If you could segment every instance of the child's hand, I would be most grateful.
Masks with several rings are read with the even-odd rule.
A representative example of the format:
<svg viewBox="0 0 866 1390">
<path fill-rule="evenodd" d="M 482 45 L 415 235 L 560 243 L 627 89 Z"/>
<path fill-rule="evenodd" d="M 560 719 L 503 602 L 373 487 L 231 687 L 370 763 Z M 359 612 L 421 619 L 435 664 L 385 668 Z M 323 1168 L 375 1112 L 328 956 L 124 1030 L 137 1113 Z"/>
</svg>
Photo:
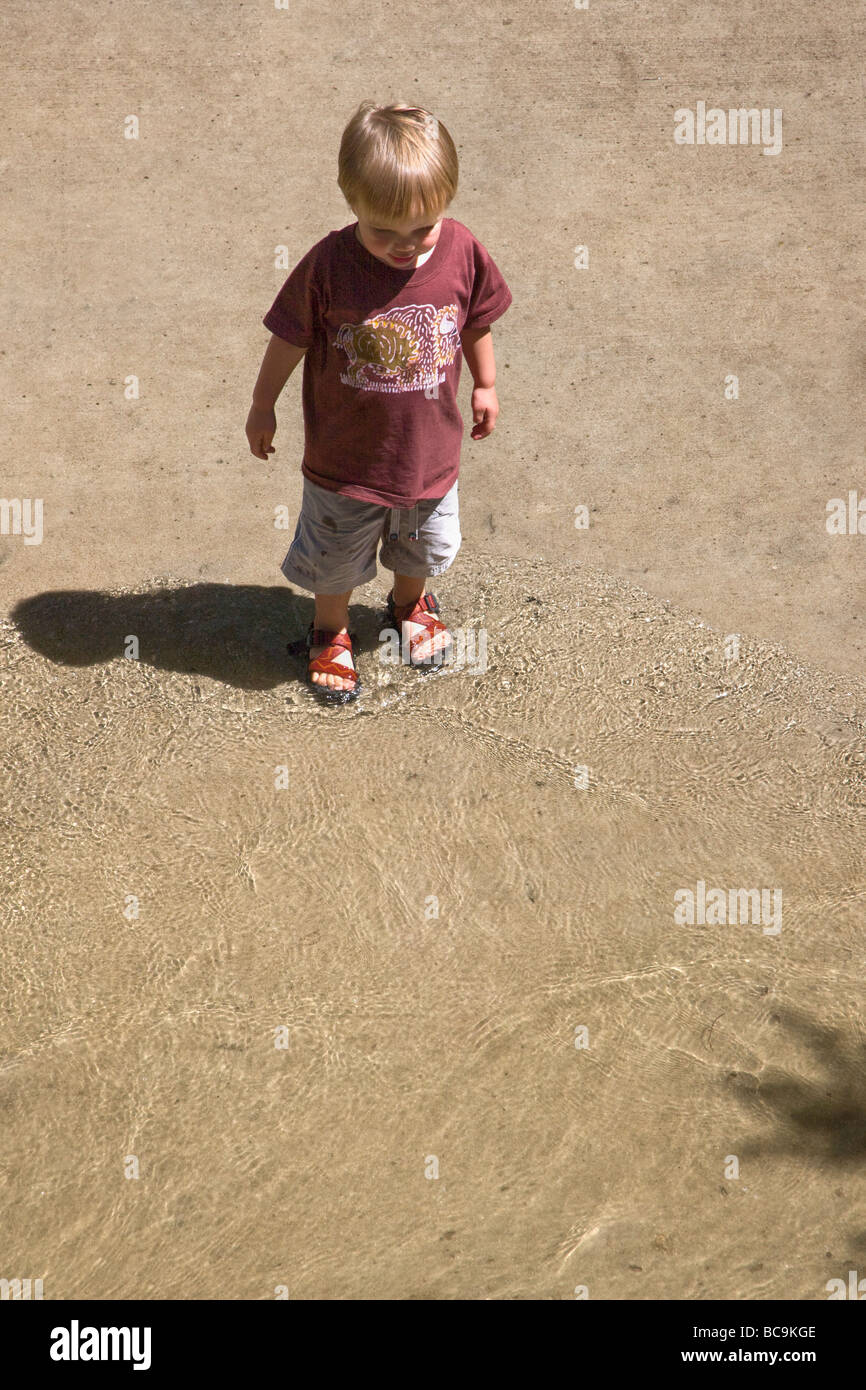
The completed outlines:
<svg viewBox="0 0 866 1390">
<path fill-rule="evenodd" d="M 499 411 L 499 406 L 495 387 L 485 388 L 476 387 L 473 391 L 471 397 L 471 405 L 475 424 L 471 432 L 471 439 L 481 440 L 491 433 L 494 428 Z"/>
<path fill-rule="evenodd" d="M 276 418 L 274 408 L 269 409 L 252 405 L 246 423 L 245 429 L 251 452 L 255 457 L 266 460 L 269 454 L 276 451 L 271 444 L 276 428 Z"/>
</svg>

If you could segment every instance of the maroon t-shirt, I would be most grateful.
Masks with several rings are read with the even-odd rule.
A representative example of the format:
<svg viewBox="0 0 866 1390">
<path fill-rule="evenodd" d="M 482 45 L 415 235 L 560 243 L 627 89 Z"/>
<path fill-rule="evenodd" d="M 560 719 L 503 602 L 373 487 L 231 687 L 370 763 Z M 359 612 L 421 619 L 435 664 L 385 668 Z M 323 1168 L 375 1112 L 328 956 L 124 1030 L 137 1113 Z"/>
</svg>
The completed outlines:
<svg viewBox="0 0 866 1390">
<path fill-rule="evenodd" d="M 486 250 L 464 224 L 446 216 L 429 258 L 414 270 L 401 270 L 378 261 L 356 238 L 356 222 L 330 233 L 312 247 L 292 271 L 262 322 L 272 333 L 307 351 L 303 361 L 302 395 L 305 438 L 302 474 L 323 488 L 382 505 L 404 508 L 423 498 L 443 496 L 457 480 L 464 423 L 456 401 L 462 358 L 460 335 L 463 330 L 488 326 L 505 313 L 513 299 L 506 282 Z"/>
</svg>

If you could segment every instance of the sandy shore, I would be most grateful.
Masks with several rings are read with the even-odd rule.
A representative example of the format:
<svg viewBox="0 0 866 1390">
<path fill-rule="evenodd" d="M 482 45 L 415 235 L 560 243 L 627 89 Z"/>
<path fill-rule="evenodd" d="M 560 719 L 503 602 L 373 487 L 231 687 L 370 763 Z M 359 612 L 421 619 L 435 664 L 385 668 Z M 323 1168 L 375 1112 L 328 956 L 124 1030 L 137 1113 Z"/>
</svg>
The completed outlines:
<svg viewBox="0 0 866 1390">
<path fill-rule="evenodd" d="M 14 1021 L 7 1025 L 2 1065 L 5 1249 L 13 1264 L 39 1272 L 51 1297 L 269 1298 L 280 1283 L 296 1298 L 569 1298 L 580 1284 L 595 1298 L 816 1298 L 863 1250 L 848 1187 L 863 1151 L 862 930 L 863 686 L 802 665 L 772 645 L 744 638 L 737 662 L 725 659 L 724 636 L 603 572 L 510 564 L 487 552 L 471 558 L 449 588 L 449 618 L 487 631 L 487 669 L 422 673 L 378 664 L 377 585 L 366 586 L 358 612 L 365 693 L 353 708 L 323 710 L 279 654 L 282 640 L 304 630 L 307 600 L 280 588 L 183 587 L 168 576 L 148 594 L 43 594 L 3 625 L 7 769 L 14 770 L 3 963 Z M 711 886 L 781 890 L 779 930 L 763 919 L 689 926 L 675 922 L 676 893 Z M 142 637 L 139 661 L 107 654 L 130 631 Z M 123 1180 L 128 1155 L 138 1159 L 140 1179 Z"/>
</svg>

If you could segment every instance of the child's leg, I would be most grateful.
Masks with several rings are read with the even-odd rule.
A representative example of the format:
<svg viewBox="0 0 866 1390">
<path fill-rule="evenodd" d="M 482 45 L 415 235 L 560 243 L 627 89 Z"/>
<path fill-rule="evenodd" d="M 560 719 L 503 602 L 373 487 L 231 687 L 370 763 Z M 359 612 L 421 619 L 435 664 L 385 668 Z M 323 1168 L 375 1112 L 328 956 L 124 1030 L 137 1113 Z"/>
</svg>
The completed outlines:
<svg viewBox="0 0 866 1390">
<path fill-rule="evenodd" d="M 331 631 L 338 631 L 347 630 L 348 624 L 348 606 L 353 590 L 351 589 L 344 593 L 338 594 L 315 594 L 315 623 L 316 627 Z"/>
<path fill-rule="evenodd" d="M 353 589 L 341 594 L 315 594 L 315 627 L 332 632 L 346 632 L 348 628 L 348 606 Z M 322 673 L 313 671 L 312 676 L 313 683 L 320 683 L 339 689 L 350 687 L 355 683 L 353 679 L 343 679 L 331 673 Z M 337 663 L 352 669 L 352 654 L 346 650 L 342 650 L 333 657 Z M 315 660 L 326 648 L 321 645 L 310 647 L 310 660 Z"/>
<path fill-rule="evenodd" d="M 419 659 L 425 660 L 437 651 L 447 650 L 451 639 L 444 624 L 437 623 L 428 638 L 421 636 L 428 624 L 408 620 L 408 614 L 426 592 L 429 577 L 442 574 L 450 567 L 461 545 L 458 503 L 458 484 L 456 480 L 451 489 L 442 498 L 419 501 L 411 508 L 390 513 L 383 529 L 383 543 L 379 558 L 382 564 L 394 572 L 393 603 L 403 624 L 403 640 L 411 642 Z"/>
<path fill-rule="evenodd" d="M 426 590 L 427 577 L 408 576 L 394 571 L 393 596 L 395 605 L 400 607 L 411 602 L 414 605 Z"/>
<path fill-rule="evenodd" d="M 369 582 L 376 574 L 376 549 L 385 507 L 326 490 L 304 478 L 302 505 L 294 540 L 280 568 L 286 579 L 315 595 L 314 626 L 330 632 L 343 633 L 348 632 L 348 605 L 354 588 Z M 344 679 L 332 673 L 314 671 L 309 674 L 314 683 L 338 689 L 352 689 L 356 683 L 353 678 Z M 333 657 L 335 663 L 352 670 L 352 654 L 344 649 Z M 311 662 L 321 655 L 326 647 L 318 644 L 309 649 Z"/>
</svg>

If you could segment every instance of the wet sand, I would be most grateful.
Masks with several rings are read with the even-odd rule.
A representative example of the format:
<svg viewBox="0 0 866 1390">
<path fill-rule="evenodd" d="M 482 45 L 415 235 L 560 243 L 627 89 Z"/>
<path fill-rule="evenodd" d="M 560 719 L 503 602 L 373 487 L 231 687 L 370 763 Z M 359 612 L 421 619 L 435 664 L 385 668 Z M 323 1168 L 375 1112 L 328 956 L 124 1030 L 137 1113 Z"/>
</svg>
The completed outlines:
<svg viewBox="0 0 866 1390">
<path fill-rule="evenodd" d="M 13 119 L 2 160 L 14 227 L 1 306 L 13 350 L 0 357 L 7 414 L 2 495 L 45 498 L 43 543 L 0 534 L 0 812 L 5 850 L 0 925 L 0 1209 L 5 1277 L 43 1277 L 45 1298 L 294 1299 L 573 1299 L 825 1299 L 825 1285 L 866 1260 L 863 828 L 866 769 L 862 537 L 827 535 L 825 502 L 862 485 L 861 218 L 858 197 L 862 22 L 845 9 L 543 13 L 496 11 L 479 46 L 476 17 L 398 3 L 347 24 L 344 7 L 125 11 L 56 4 L 0 17 Z M 291 536 L 273 527 L 274 508 L 301 501 L 300 372 L 278 402 L 277 452 L 266 465 L 250 457 L 242 429 L 266 335 L 260 320 L 287 272 L 273 267 L 274 246 L 287 244 L 291 263 L 348 215 L 334 183 L 338 136 L 359 99 L 418 100 L 443 118 L 459 145 L 464 181 L 450 213 L 471 227 L 503 270 L 516 302 L 494 332 L 502 416 L 490 440 L 463 443 L 461 555 L 435 588 L 450 627 L 486 635 L 487 665 L 422 674 L 378 662 L 386 572 L 354 596 L 364 695 L 348 709 L 322 709 L 284 645 L 305 632 L 313 605 L 277 572 Z M 784 108 L 784 151 L 674 147 L 672 110 L 700 101 Z M 677 893 L 781 891 L 781 930 L 762 922 L 676 922 Z M 121 138 L 130 112 L 142 122 L 138 142 Z M 740 377 L 740 400 L 724 399 L 725 374 Z M 578 244 L 590 245 L 590 270 L 571 265 Z"/>
<path fill-rule="evenodd" d="M 148 594 L 43 594 L 3 626 L 10 764 L 16 769 L 3 973 L 15 1004 L 2 1053 L 4 1221 L 8 1259 L 42 1274 L 53 1298 L 268 1298 L 283 1283 L 293 1298 L 565 1298 L 585 1284 L 592 1298 L 817 1298 L 864 1248 L 853 1200 L 866 1138 L 862 1035 L 864 691 L 751 639 L 727 662 L 722 635 L 600 571 L 511 564 L 489 552 L 469 556 L 448 590 L 451 622 L 480 622 L 488 633 L 487 670 L 415 672 L 378 663 L 380 585 L 359 592 L 363 696 L 347 710 L 327 710 L 286 670 L 278 636 L 303 632 L 309 603 L 280 588 L 186 587 L 169 577 Z M 760 921 L 688 926 L 675 923 L 675 893 L 697 885 L 782 889 L 781 929 L 772 935 Z M 131 631 L 141 634 L 140 661 L 105 654 Z M 139 1180 L 123 1179 L 125 1156 L 139 1158 Z M 740 1178 L 723 1176 L 733 1154 Z"/>
</svg>

